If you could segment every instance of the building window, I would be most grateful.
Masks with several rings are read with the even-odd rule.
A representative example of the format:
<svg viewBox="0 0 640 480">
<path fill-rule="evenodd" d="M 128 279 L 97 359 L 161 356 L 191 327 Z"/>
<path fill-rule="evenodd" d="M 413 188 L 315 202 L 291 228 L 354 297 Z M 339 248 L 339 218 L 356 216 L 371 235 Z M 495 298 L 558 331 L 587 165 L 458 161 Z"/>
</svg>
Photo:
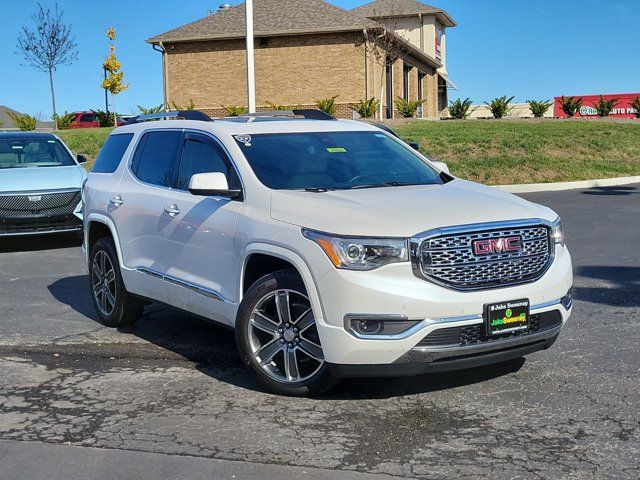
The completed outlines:
<svg viewBox="0 0 640 480">
<path fill-rule="evenodd" d="M 418 72 L 418 84 L 417 88 L 418 94 L 418 100 L 422 100 L 424 99 L 423 90 L 423 83 L 425 76 L 426 75 L 422 72 Z"/>
<path fill-rule="evenodd" d="M 409 91 L 409 75 L 411 70 L 411 66 L 404 64 L 403 69 L 403 98 L 408 101 L 410 96 Z"/>
</svg>

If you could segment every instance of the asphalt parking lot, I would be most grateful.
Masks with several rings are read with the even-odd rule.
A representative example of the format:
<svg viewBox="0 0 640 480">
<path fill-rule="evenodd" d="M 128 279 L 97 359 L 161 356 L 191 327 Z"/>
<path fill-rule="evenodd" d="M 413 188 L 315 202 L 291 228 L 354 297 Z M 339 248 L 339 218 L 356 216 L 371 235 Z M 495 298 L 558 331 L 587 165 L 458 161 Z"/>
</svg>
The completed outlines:
<svg viewBox="0 0 640 480">
<path fill-rule="evenodd" d="M 524 195 L 557 210 L 563 217 L 566 237 L 574 259 L 576 298 L 573 316 L 553 348 L 530 356 L 527 360 L 455 373 L 398 379 L 364 379 L 345 382 L 319 399 L 281 398 L 261 391 L 237 357 L 232 333 L 163 307 L 148 306 L 144 317 L 134 328 L 113 331 L 98 324 L 91 304 L 78 241 L 49 237 L 0 243 L 0 459 L 0 479 L 185 478 L 368 478 L 369 474 L 430 479 L 449 478 L 639 478 L 640 465 L 640 184 L 628 186 Z"/>
</svg>

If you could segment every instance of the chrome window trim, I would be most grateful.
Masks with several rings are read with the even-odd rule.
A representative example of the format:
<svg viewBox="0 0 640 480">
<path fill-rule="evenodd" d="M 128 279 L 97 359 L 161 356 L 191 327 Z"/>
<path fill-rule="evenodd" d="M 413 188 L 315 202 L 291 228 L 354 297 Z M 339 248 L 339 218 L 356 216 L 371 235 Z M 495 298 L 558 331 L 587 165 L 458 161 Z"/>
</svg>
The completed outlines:
<svg viewBox="0 0 640 480">
<path fill-rule="evenodd" d="M 474 325 L 483 322 L 483 314 L 478 314 L 448 317 L 417 319 L 412 319 L 404 315 L 392 314 L 361 314 L 349 313 L 344 316 L 344 325 L 346 330 L 352 335 L 359 339 L 368 340 L 404 340 L 419 332 L 425 328 L 432 325 L 438 325 L 433 331 L 447 327 L 452 323 L 467 322 L 471 322 L 469 325 Z M 416 325 L 399 334 L 393 335 L 377 335 L 364 336 L 352 331 L 350 328 L 347 328 L 347 322 L 354 318 L 359 319 L 382 319 L 411 320 L 420 321 Z M 530 313 L 543 313 L 542 310 L 558 305 L 562 306 L 561 299 L 555 299 L 550 301 L 530 306 Z"/>
<path fill-rule="evenodd" d="M 521 220 L 490 222 L 460 225 L 437 228 L 425 231 L 413 236 L 409 240 L 409 257 L 414 275 L 417 277 L 448 289 L 458 291 L 476 291 L 510 287 L 534 282 L 538 280 L 549 270 L 555 259 L 556 245 L 553 239 L 549 236 L 549 257 L 545 266 L 536 276 L 524 280 L 495 285 L 468 286 L 460 287 L 446 283 L 424 273 L 421 254 L 423 243 L 428 240 L 441 236 L 472 233 L 513 228 L 523 228 L 543 226 L 553 230 L 554 222 L 539 218 L 531 218 Z M 519 259 L 525 257 L 513 257 Z"/>
<path fill-rule="evenodd" d="M 222 294 L 216 291 L 194 283 L 169 275 L 144 267 L 137 267 L 136 271 L 162 280 L 172 284 L 186 288 L 209 298 L 226 303 L 234 304 L 230 300 L 226 299 Z"/>
</svg>

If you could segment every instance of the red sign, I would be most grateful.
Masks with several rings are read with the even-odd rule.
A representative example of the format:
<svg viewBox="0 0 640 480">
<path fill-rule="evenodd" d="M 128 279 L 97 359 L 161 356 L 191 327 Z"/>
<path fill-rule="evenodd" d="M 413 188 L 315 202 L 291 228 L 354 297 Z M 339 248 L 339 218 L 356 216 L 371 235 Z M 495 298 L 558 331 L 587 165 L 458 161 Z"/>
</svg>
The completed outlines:
<svg viewBox="0 0 640 480">
<path fill-rule="evenodd" d="M 609 116 L 619 118 L 636 118 L 635 111 L 631 106 L 633 99 L 640 96 L 640 93 L 630 93 L 626 94 L 612 94 L 602 95 L 605 100 L 618 99 L 618 100 Z M 582 98 L 583 102 L 581 107 L 574 117 L 598 117 L 595 107 L 601 95 L 574 95 L 574 99 Z M 568 116 L 562 111 L 561 104 L 561 97 L 554 97 L 554 116 L 560 118 L 567 118 Z"/>
</svg>

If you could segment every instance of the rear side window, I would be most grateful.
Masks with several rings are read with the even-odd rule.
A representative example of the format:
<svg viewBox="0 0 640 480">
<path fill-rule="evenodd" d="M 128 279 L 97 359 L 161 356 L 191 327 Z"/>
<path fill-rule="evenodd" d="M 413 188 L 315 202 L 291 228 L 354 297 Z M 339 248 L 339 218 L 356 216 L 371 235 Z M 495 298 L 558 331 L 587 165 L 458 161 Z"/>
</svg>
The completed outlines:
<svg viewBox="0 0 640 480">
<path fill-rule="evenodd" d="M 133 134 L 115 134 L 108 137 L 100 152 L 92 169 L 92 172 L 101 173 L 113 173 L 117 168 L 123 156 L 133 137 Z"/>
<path fill-rule="evenodd" d="M 166 187 L 171 187 L 173 174 L 173 163 L 177 153 L 182 135 L 181 131 L 154 131 L 146 133 L 143 137 L 136 152 L 132 167 L 132 172 L 142 181 L 154 185 Z"/>
</svg>

